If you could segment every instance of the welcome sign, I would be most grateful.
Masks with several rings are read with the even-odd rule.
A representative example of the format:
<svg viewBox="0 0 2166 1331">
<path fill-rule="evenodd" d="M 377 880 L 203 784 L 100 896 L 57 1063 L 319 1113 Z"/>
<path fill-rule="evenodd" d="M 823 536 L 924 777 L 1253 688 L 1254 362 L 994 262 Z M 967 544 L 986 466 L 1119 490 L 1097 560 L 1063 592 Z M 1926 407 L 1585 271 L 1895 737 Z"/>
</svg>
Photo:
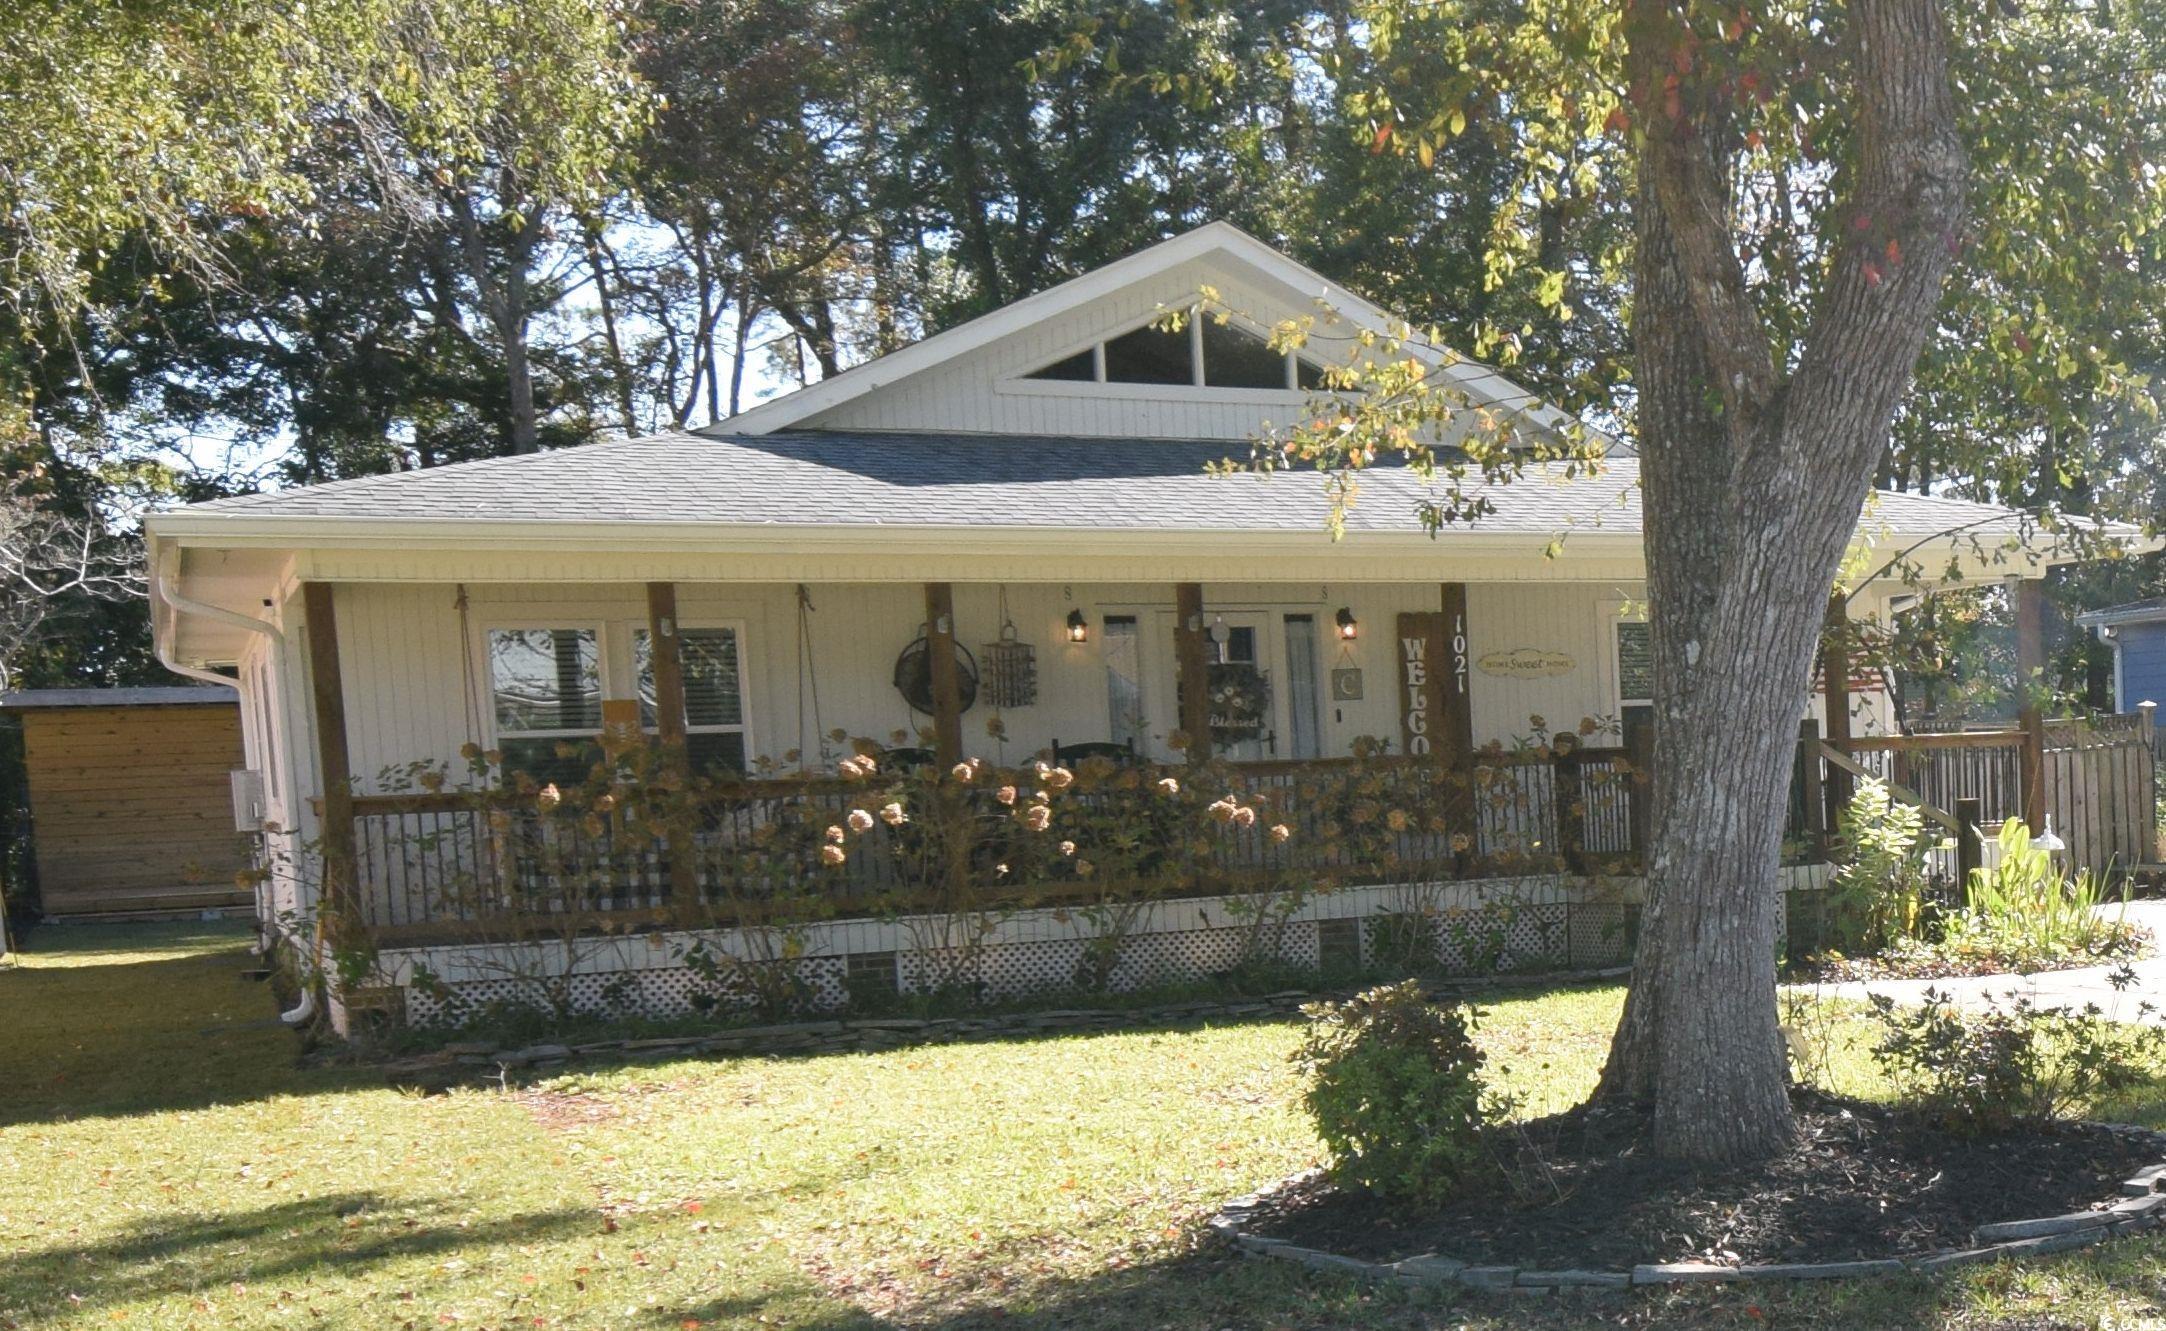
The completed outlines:
<svg viewBox="0 0 2166 1331">
<path fill-rule="evenodd" d="M 1397 618 L 1396 651 L 1403 753 L 1416 757 L 1439 755 L 1455 763 L 1471 754 L 1470 664 L 1463 585 L 1445 584 L 1442 612 L 1402 612 Z"/>
</svg>

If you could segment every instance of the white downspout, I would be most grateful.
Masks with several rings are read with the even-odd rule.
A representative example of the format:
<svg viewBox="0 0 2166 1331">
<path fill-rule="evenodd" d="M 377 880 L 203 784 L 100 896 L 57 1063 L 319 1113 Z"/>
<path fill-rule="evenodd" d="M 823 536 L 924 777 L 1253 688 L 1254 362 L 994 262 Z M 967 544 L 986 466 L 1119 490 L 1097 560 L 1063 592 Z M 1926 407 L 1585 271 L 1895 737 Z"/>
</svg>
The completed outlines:
<svg viewBox="0 0 2166 1331">
<path fill-rule="evenodd" d="M 172 609 L 175 622 L 182 612 L 265 636 L 282 648 L 285 640 L 277 626 L 265 620 L 195 600 L 177 591 L 166 565 L 177 560 L 177 549 L 170 561 L 163 551 L 153 566 L 152 595 Z M 232 678 L 181 663 L 173 657 L 170 643 L 157 645 L 158 659 L 169 668 L 189 677 L 215 682 L 231 687 L 235 682 Z"/>
<path fill-rule="evenodd" d="M 284 648 L 284 634 L 272 623 L 193 599 L 174 589 L 169 562 L 177 562 L 178 550 L 172 550 L 170 561 L 163 550 L 150 564 L 150 593 L 154 604 L 163 603 L 170 611 L 169 622 L 174 632 L 163 642 L 154 631 L 154 653 L 161 664 L 174 672 L 193 679 L 230 688 L 238 688 L 235 679 L 204 668 L 183 663 L 174 655 L 172 639 L 177 637 L 177 619 L 184 612 L 265 636 L 276 646 Z M 298 1005 L 279 1015 L 288 1026 L 299 1026 L 315 1015 L 315 998 L 312 988 L 304 985 Z M 268 953 L 269 944 L 258 901 L 258 937 L 250 951 L 259 957 Z"/>
</svg>

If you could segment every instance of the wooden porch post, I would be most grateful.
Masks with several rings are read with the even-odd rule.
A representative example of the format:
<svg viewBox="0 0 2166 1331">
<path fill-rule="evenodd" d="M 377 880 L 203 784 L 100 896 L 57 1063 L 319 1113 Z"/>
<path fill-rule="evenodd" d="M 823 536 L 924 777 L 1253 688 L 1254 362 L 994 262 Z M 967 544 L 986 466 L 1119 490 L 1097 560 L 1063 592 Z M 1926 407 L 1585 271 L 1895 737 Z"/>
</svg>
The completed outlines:
<svg viewBox="0 0 2166 1331">
<path fill-rule="evenodd" d="M 1211 758 L 1212 746 L 1209 719 L 1209 661 L 1203 619 L 1203 588 L 1199 583 L 1181 583 L 1176 586 L 1175 642 L 1180 691 L 1178 723 L 1188 741 L 1187 756 L 1191 762 L 1203 762 Z"/>
<path fill-rule="evenodd" d="M 935 756 L 944 770 L 962 761 L 960 682 L 956 664 L 952 586 L 946 582 L 924 584 L 929 674 L 934 707 Z"/>
<path fill-rule="evenodd" d="M 2021 579 L 2016 584 L 2017 680 L 2020 701 L 2019 727 L 2023 733 L 2020 760 L 2024 818 L 2034 835 L 2044 830 L 2046 802 L 2044 783 L 2044 718 L 2035 692 L 2044 686 L 2044 583 L 2038 579 Z"/>
<path fill-rule="evenodd" d="M 353 897 L 357 880 L 350 760 L 333 584 L 313 581 L 303 584 L 302 593 L 308 643 L 312 702 L 322 789 L 321 801 L 323 872 L 319 916 L 335 928 L 343 911 L 359 904 Z"/>
<path fill-rule="evenodd" d="M 1847 753 L 1851 735 L 1849 623 L 1845 598 L 1837 592 L 1827 604 L 1822 633 L 1822 672 L 1826 743 Z M 1824 788 L 1823 828 L 1837 827 L 1839 812 L 1848 805 L 1853 793 L 1853 779 L 1848 772 L 1830 764 Z"/>
<path fill-rule="evenodd" d="M 682 760 L 687 736 L 687 721 L 681 651 L 678 637 L 676 601 L 673 582 L 653 582 L 646 585 L 649 626 L 650 658 L 654 684 L 658 734 L 663 744 L 674 749 L 675 759 Z"/>
<path fill-rule="evenodd" d="M 1437 682 L 1440 701 L 1439 722 L 1435 739 L 1437 753 L 1447 767 L 1457 771 L 1470 763 L 1474 752 L 1471 705 L 1471 667 L 1466 584 L 1459 582 L 1441 583 L 1441 604 L 1444 656 L 1438 663 L 1445 676 Z"/>
<path fill-rule="evenodd" d="M 1823 762 L 1819 749 L 1821 738 L 1819 724 L 1809 717 L 1800 720 L 1795 775 L 1799 790 L 1799 805 L 1802 825 L 1800 830 L 1808 842 L 1816 859 L 1825 859 L 1827 847 L 1827 805 L 1822 774 Z M 1841 770 L 1828 763 L 1828 771 Z"/>
<path fill-rule="evenodd" d="M 1981 867 L 1982 861 L 1981 825 L 1982 821 L 1982 801 L 1974 796 L 1956 799 L 1954 812 L 1957 821 L 1956 846 L 1957 876 L 1958 885 L 1967 891 L 1971 875 Z"/>
<path fill-rule="evenodd" d="M 674 583 L 652 581 L 646 585 L 651 670 L 653 674 L 657 728 L 660 740 L 662 768 L 669 777 L 682 782 L 691 774 L 687 749 L 687 714 Z M 671 903 L 685 909 L 697 898 L 697 881 L 689 827 L 673 826 L 668 829 L 666 851 Z"/>
</svg>

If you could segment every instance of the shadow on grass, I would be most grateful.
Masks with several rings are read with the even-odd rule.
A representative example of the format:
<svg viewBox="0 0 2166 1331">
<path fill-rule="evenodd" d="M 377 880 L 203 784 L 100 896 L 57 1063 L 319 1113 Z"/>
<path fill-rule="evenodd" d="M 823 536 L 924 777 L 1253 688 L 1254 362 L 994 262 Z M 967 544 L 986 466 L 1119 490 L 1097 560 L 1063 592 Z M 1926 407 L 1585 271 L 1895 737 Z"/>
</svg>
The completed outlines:
<svg viewBox="0 0 2166 1331">
<path fill-rule="evenodd" d="M 38 1325 L 45 1316 L 106 1307 L 124 1309 L 180 1293 L 314 1281 L 333 1274 L 359 1280 L 387 1263 L 477 1249 L 510 1248 L 593 1232 L 598 1221 L 590 1210 L 547 1211 L 470 1223 L 448 1198 L 389 1203 L 371 1191 L 347 1191 L 214 1216 L 186 1212 L 151 1215 L 98 1242 L 22 1250 L 9 1257 L 4 1306 L 29 1317 L 22 1325 Z"/>
<path fill-rule="evenodd" d="M 195 925 L 53 926 L 36 931 L 17 966 L 0 972 L 0 1009 L 8 1013 L 8 1038 L 0 1043 L 0 1125 L 134 1114 L 333 1090 L 354 1084 L 353 1075 L 306 1072 L 298 1067 L 299 1038 L 278 1023 L 276 998 L 268 987 L 243 975 L 252 964 L 246 927 Z"/>
<path fill-rule="evenodd" d="M 1533 1298 L 1458 1290 L 1400 1287 L 1306 1270 L 1286 1262 L 1245 1260 L 1216 1248 L 1005 1295 L 964 1296 L 958 1309 L 865 1307 L 835 1299 L 818 1319 L 793 1318 L 788 1324 L 828 1331 L 862 1331 L 904 1325 L 923 1331 L 1124 1331 L 1226 1331 L 1251 1328 L 1297 1331 L 1679 1331 L 1685 1327 L 1716 1331 L 1910 1331 L 1941 1327 L 1973 1331 L 2067 1331 L 2099 1325 L 2145 1325 L 2166 1309 L 2166 1241 L 2139 1236 L 2093 1250 L 1995 1266 L 1938 1282 L 1923 1278 L 1754 1285 L 1702 1285 L 1631 1291 L 1568 1290 Z M 762 1299 L 727 1297 L 695 1305 L 654 1310 L 649 1323 L 655 1327 L 759 1325 L 774 1309 Z"/>
</svg>

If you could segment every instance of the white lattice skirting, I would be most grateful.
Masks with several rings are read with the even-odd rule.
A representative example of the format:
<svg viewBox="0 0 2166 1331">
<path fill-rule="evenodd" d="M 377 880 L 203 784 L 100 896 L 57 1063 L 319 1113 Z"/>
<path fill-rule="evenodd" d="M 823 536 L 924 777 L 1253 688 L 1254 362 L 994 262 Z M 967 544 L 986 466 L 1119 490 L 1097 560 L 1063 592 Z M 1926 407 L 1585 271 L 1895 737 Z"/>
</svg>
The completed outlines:
<svg viewBox="0 0 2166 1331">
<path fill-rule="evenodd" d="M 799 930 L 786 965 L 802 1005 L 813 1010 L 842 1008 L 856 991 L 912 994 L 959 986 L 992 1001 L 1076 989 L 1095 965 L 1104 967 L 1102 988 L 1118 993 L 1204 979 L 1255 959 L 1307 970 L 1393 962 L 1420 964 L 1458 974 L 1600 968 L 1629 960 L 1628 924 L 1637 881 L 1543 878 L 1371 886 L 1318 895 L 1256 923 L 1270 897 L 1234 896 L 1161 901 L 1142 908 L 1105 967 L 1102 926 L 1085 910 L 1032 908 L 995 917 L 918 916 L 826 922 Z M 387 950 L 379 956 L 372 984 L 403 996 L 405 1020 L 416 1025 L 456 1024 L 493 1005 L 571 1006 L 574 1011 L 605 1017 L 670 1017 L 750 1005 L 753 995 L 723 968 L 687 964 L 694 951 L 755 964 L 781 954 L 775 936 L 734 929 L 663 932 L 566 942 L 542 941 Z M 1795 877 L 1792 887 L 1818 885 Z"/>
</svg>

